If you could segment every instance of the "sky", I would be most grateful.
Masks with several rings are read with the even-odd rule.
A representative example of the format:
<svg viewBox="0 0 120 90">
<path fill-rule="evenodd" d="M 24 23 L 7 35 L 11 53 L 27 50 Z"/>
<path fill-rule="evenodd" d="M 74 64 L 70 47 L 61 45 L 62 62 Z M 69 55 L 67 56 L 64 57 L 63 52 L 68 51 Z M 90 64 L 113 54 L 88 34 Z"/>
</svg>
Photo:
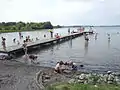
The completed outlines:
<svg viewBox="0 0 120 90">
<path fill-rule="evenodd" d="M 49 21 L 54 25 L 117 25 L 115 24 L 120 25 L 120 0 L 0 0 L 0 22 L 16 22 L 20 21 L 27 22 L 42 22 Z"/>
</svg>

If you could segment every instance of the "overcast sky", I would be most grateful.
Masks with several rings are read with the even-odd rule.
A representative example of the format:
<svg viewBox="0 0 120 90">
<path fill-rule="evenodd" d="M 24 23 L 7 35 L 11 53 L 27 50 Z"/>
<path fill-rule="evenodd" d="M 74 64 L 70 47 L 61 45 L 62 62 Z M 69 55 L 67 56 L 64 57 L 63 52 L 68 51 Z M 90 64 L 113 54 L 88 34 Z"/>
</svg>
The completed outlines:
<svg viewBox="0 0 120 90">
<path fill-rule="evenodd" d="M 52 24 L 55 25 L 59 24 L 60 25 L 89 25 L 105 25 L 120 24 L 120 0 L 0 0 L 0 22 L 6 21 L 5 22 L 11 21 L 9 22 L 15 21 L 34 22 L 51 21 Z"/>
</svg>

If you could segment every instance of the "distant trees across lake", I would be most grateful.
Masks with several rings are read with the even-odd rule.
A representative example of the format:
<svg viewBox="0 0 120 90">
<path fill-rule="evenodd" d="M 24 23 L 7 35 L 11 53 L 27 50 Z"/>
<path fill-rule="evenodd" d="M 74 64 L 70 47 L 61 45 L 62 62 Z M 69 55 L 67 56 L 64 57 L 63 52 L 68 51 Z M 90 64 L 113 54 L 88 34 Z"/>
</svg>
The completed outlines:
<svg viewBox="0 0 120 90">
<path fill-rule="evenodd" d="M 47 21 L 49 22 L 31 22 L 27 23 L 23 22 L 19 21 L 21 22 L 1 22 L 0 25 L 0 30 L 1 32 L 4 31 L 2 32 L 7 31 L 26 31 L 29 30 L 27 31 L 31 30 L 44 29 L 53 29 L 53 27 L 51 23 L 52 22 Z"/>
</svg>

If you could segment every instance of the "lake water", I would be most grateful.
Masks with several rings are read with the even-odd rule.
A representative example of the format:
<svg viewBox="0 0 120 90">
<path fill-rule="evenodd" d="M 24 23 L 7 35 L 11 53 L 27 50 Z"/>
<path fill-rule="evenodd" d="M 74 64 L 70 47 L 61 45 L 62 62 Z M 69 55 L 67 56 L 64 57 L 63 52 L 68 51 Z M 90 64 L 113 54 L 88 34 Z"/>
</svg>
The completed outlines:
<svg viewBox="0 0 120 90">
<path fill-rule="evenodd" d="M 98 38 L 96 41 L 94 35 L 91 35 L 89 36 L 90 40 L 88 43 L 86 43 L 83 36 L 67 41 L 63 43 L 52 46 L 32 52 L 32 53 L 37 55 L 38 57 L 38 61 L 40 62 L 40 66 L 54 67 L 58 61 L 62 60 L 64 61 L 68 61 L 70 60 L 76 63 L 79 65 L 83 64 L 84 66 L 83 68 L 79 68 L 79 70 L 83 71 L 92 72 L 104 72 L 110 70 L 117 72 L 120 72 L 120 34 L 116 33 L 119 32 L 120 32 L 120 27 L 94 27 L 94 29 L 97 33 L 98 31 Z M 48 30 L 40 30 L 42 31 L 38 31 L 22 32 L 22 33 L 24 36 L 29 35 L 35 40 L 36 36 L 37 37 L 41 39 L 47 39 L 42 36 L 45 34 L 47 35 L 47 38 L 50 38 L 50 34 L 49 34 Z M 19 34 L 17 33 L 4 33 L 6 34 L 1 34 L 0 36 L 2 36 L 6 37 L 7 41 L 7 46 L 10 46 L 14 44 L 12 43 L 11 43 L 13 38 L 19 39 Z M 67 35 L 67 28 L 62 28 L 60 29 L 54 29 L 54 33 L 58 33 L 57 32 L 61 34 L 61 36 Z M 108 41 L 107 33 L 110 33 L 111 35 L 111 39 L 112 40 Z M 23 62 L 23 59 L 21 57 L 17 59 Z M 73 31 L 73 28 L 72 29 Z"/>
</svg>

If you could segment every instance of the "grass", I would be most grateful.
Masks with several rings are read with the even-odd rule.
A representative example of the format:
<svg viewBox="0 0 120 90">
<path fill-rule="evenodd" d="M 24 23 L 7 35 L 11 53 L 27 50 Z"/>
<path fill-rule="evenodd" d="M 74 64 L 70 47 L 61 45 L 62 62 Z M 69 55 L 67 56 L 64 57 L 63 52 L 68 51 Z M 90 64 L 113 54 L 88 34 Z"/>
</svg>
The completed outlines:
<svg viewBox="0 0 120 90">
<path fill-rule="evenodd" d="M 0 33 L 5 33 L 14 32 L 18 32 L 31 31 L 36 31 L 34 30 L 0 30 Z"/>
<path fill-rule="evenodd" d="M 49 86 L 45 89 L 48 90 L 120 90 L 120 85 L 116 86 L 117 85 L 107 85 L 109 84 L 103 85 L 96 85 L 98 86 L 87 84 L 61 84 L 57 85 Z"/>
</svg>

